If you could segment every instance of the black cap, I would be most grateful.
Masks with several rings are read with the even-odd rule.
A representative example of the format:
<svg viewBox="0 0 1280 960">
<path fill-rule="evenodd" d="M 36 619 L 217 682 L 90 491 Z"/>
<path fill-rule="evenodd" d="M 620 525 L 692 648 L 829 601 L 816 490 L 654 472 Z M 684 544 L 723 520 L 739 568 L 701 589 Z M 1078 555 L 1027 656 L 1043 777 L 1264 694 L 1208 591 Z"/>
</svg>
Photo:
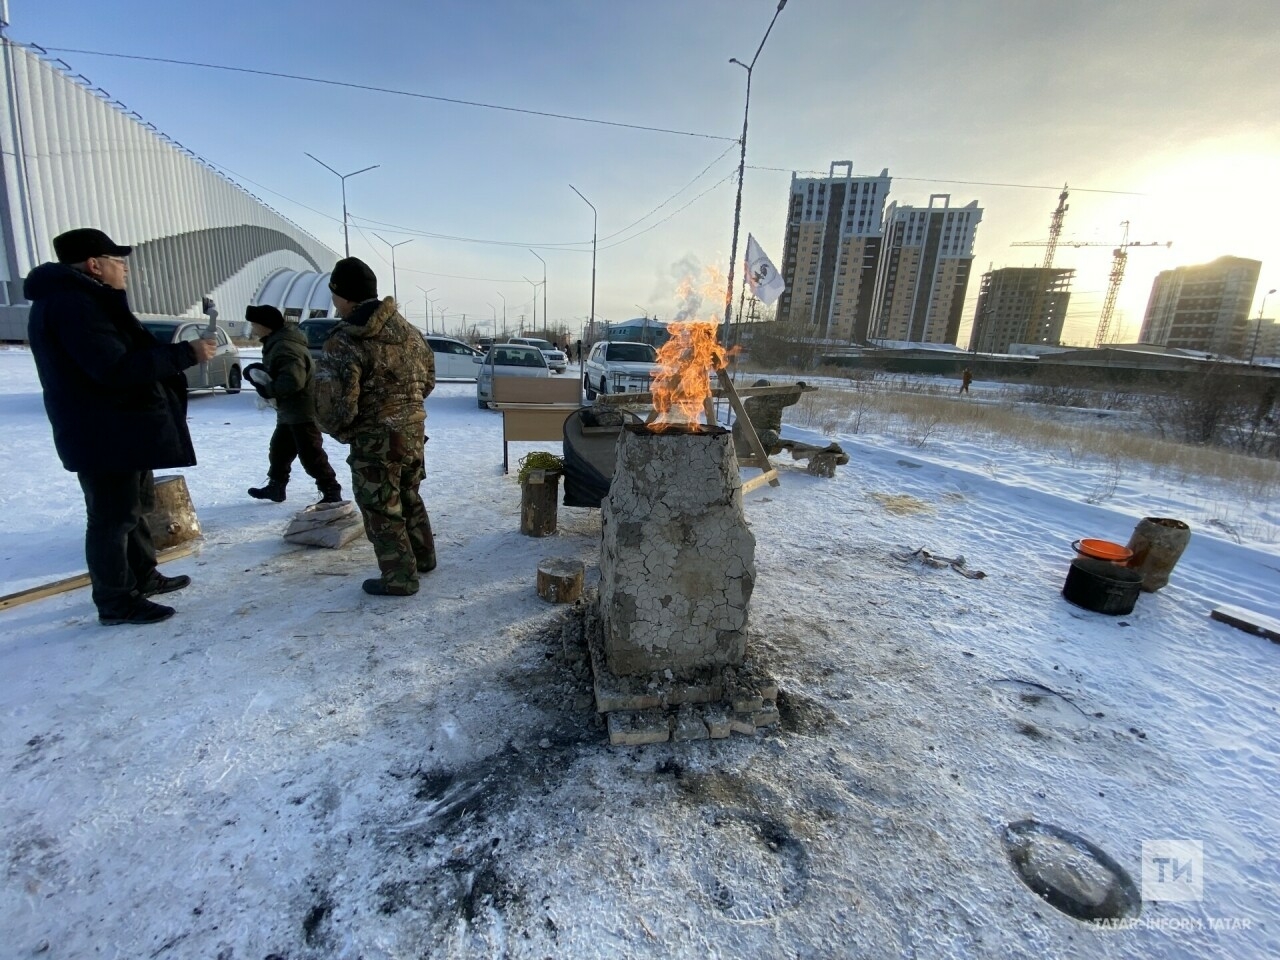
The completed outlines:
<svg viewBox="0 0 1280 960">
<path fill-rule="evenodd" d="M 245 319 L 250 322 L 258 324 L 273 331 L 281 329 L 285 324 L 285 318 L 277 308 L 271 305 L 251 305 L 246 308 Z"/>
<path fill-rule="evenodd" d="M 349 257 L 336 262 L 330 276 L 329 289 L 340 297 L 352 302 L 359 303 L 377 297 L 377 278 L 371 268 L 359 258 Z"/>
<path fill-rule="evenodd" d="M 132 247 L 117 244 L 103 231 L 93 228 L 79 228 L 64 233 L 54 238 L 53 247 L 60 263 L 67 264 L 81 263 L 92 257 L 97 257 L 106 255 L 124 257 L 131 253 Z"/>
</svg>

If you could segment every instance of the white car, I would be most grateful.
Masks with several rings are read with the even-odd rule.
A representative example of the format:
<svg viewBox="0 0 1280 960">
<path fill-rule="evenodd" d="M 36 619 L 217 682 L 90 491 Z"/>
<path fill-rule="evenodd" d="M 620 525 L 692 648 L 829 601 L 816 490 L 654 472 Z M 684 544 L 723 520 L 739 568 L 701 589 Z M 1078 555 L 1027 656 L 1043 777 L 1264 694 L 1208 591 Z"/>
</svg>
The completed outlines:
<svg viewBox="0 0 1280 960">
<path fill-rule="evenodd" d="M 653 346 L 642 342 L 600 341 L 593 346 L 584 364 L 583 385 L 588 400 L 594 399 L 597 393 L 649 392 L 651 379 L 658 372 L 657 353 Z"/>
<path fill-rule="evenodd" d="M 564 373 L 567 368 L 567 356 L 548 341 L 540 338 L 524 337 L 513 337 L 508 341 L 513 344 L 524 344 L 534 346 L 542 352 L 550 369 L 557 373 Z"/>
<path fill-rule="evenodd" d="M 474 359 L 477 371 L 477 406 L 484 409 L 493 398 L 493 380 L 495 376 L 504 377 L 510 376 L 544 378 L 549 378 L 551 374 L 542 352 L 537 347 L 523 344 L 504 343 L 493 345 L 488 352 Z"/>
<path fill-rule="evenodd" d="M 478 368 L 474 362 L 476 358 L 483 357 L 482 352 L 461 341 L 451 338 L 427 333 L 425 339 L 434 356 L 436 379 L 458 379 L 471 380 L 477 378 Z"/>
</svg>

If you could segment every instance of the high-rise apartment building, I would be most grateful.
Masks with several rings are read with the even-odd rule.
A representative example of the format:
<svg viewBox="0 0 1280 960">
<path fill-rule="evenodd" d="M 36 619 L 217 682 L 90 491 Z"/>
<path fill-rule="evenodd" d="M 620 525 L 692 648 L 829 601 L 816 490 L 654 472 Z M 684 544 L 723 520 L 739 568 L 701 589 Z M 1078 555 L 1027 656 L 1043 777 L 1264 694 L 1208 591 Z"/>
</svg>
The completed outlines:
<svg viewBox="0 0 1280 960">
<path fill-rule="evenodd" d="M 887 168 L 877 177 L 853 177 L 851 161 L 832 162 L 827 178 L 801 178 L 792 176 L 781 273 L 787 286 L 777 305 L 778 320 L 803 326 L 810 336 L 854 342 L 866 342 L 871 315 L 875 272 L 883 235 L 884 208 L 891 181 Z"/>
<path fill-rule="evenodd" d="M 1073 269 L 1034 268 L 1005 268 L 989 271 L 983 275 L 969 345 L 971 352 L 1006 353 L 1012 343 L 1059 344 L 1070 298 L 1070 285 L 1076 273 Z"/>
<path fill-rule="evenodd" d="M 1244 359 L 1248 357 L 1254 331 L 1248 315 L 1254 296 L 1261 267 L 1260 261 L 1224 255 L 1208 264 L 1188 266 L 1160 272 L 1153 283 L 1140 335 L 1140 342 L 1176 348 L 1192 349 Z"/>
<path fill-rule="evenodd" d="M 877 264 L 870 332 L 875 338 L 916 342 L 956 343 L 964 302 L 972 265 L 974 238 L 983 213 L 975 200 L 962 207 L 951 207 L 948 194 L 931 194 L 928 207 L 889 205 L 885 219 L 885 231 Z"/>
</svg>

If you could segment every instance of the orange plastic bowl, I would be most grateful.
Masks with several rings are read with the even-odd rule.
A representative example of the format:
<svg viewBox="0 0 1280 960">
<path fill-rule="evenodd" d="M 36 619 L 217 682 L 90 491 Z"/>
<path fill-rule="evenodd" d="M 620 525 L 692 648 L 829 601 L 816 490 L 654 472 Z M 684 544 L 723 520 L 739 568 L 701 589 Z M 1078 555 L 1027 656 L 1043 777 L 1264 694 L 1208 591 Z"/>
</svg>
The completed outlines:
<svg viewBox="0 0 1280 960">
<path fill-rule="evenodd" d="M 1133 557 L 1133 551 L 1126 547 L 1114 542 L 1100 539 L 1084 538 L 1073 542 L 1073 546 L 1081 556 L 1119 563 L 1126 563 Z"/>
</svg>

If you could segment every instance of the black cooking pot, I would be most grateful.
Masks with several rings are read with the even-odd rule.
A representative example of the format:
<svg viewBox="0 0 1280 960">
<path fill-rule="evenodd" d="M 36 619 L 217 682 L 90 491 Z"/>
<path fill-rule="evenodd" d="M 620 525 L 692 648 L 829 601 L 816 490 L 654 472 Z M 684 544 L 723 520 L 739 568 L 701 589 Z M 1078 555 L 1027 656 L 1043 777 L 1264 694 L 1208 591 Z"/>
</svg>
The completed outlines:
<svg viewBox="0 0 1280 960">
<path fill-rule="evenodd" d="M 1086 609 L 1109 615 L 1123 615 L 1132 612 L 1140 592 L 1143 577 L 1139 572 L 1108 561 L 1084 557 L 1080 557 L 1072 561 L 1062 593 L 1068 601 Z"/>
</svg>

